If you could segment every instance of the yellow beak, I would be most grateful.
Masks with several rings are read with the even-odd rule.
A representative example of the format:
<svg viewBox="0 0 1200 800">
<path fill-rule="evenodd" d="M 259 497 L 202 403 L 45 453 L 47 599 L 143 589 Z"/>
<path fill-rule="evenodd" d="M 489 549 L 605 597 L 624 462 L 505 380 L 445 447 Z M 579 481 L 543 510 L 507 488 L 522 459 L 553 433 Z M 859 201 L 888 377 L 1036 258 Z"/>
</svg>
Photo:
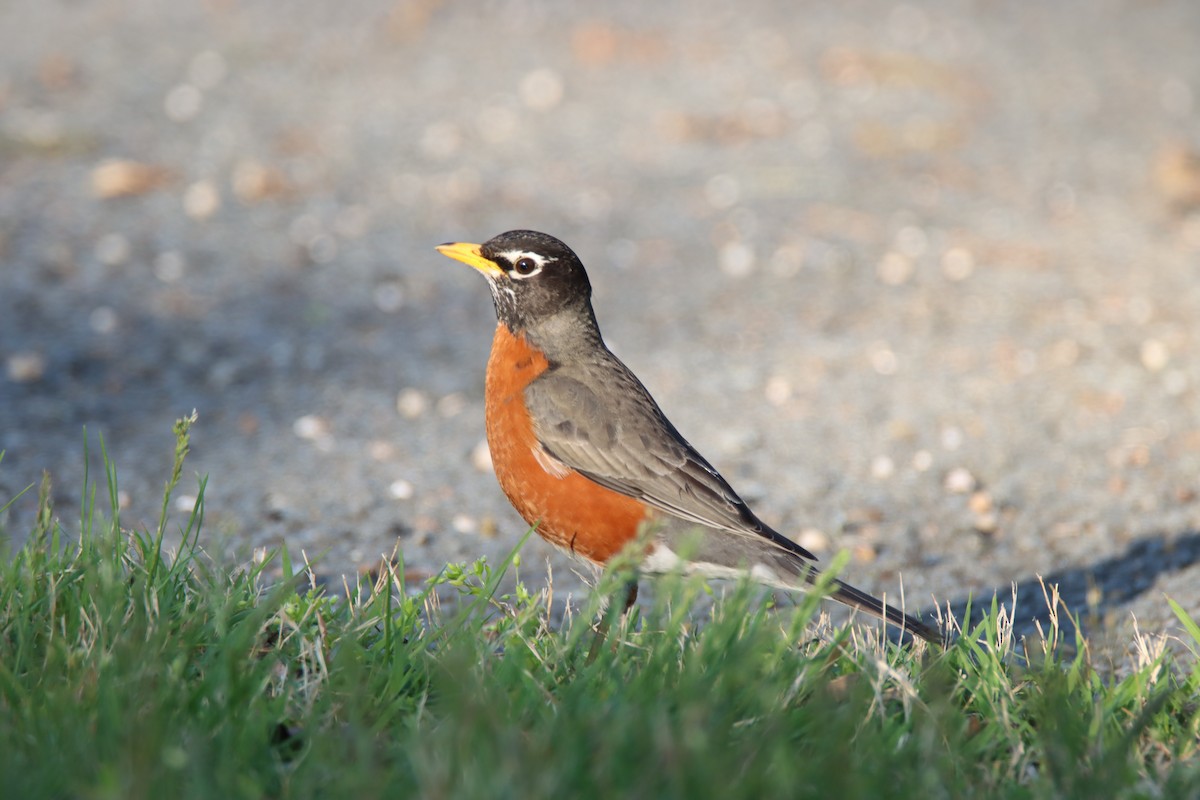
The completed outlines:
<svg viewBox="0 0 1200 800">
<path fill-rule="evenodd" d="M 437 246 L 437 251 L 446 256 L 464 263 L 472 267 L 491 278 L 503 276 L 503 272 L 498 265 L 481 255 L 481 246 L 477 244 L 465 243 L 447 243 Z"/>
</svg>

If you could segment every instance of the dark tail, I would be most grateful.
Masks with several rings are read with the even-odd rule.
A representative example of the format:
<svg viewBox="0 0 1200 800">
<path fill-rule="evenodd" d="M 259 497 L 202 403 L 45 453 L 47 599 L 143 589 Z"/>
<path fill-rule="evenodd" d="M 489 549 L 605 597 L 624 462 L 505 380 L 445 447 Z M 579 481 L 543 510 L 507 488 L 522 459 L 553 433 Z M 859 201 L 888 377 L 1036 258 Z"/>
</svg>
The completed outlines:
<svg viewBox="0 0 1200 800">
<path fill-rule="evenodd" d="M 940 631 L 916 618 L 904 613 L 894 606 L 885 605 L 882 601 L 838 579 L 832 581 L 832 591 L 829 596 L 846 605 L 866 612 L 895 626 L 899 629 L 936 645 L 945 645 L 948 640 Z M 795 542 L 766 527 L 759 545 L 768 544 L 777 554 L 775 561 L 781 566 L 785 565 L 779 562 L 790 562 L 790 567 L 804 583 L 814 585 L 820 582 L 820 571 L 816 565 L 816 557 Z"/>
<path fill-rule="evenodd" d="M 833 581 L 834 589 L 829 596 L 853 608 L 862 610 L 888 622 L 905 632 L 919 637 L 933 644 L 943 645 L 947 642 L 941 632 L 914 617 L 904 613 L 894 606 L 886 605 L 880 600 L 840 580 Z"/>
<path fill-rule="evenodd" d="M 698 528 L 693 524 L 680 521 L 674 526 L 666 524 L 652 530 L 654 538 L 669 550 L 668 564 L 681 553 L 696 572 L 705 573 L 704 567 L 736 568 L 755 576 L 754 568 L 759 565 L 767 568 L 769 577 L 757 576 L 756 580 L 786 590 L 799 590 L 821 583 L 820 573 L 815 563 L 815 556 L 796 543 L 760 523 L 763 529 L 755 534 L 732 534 L 727 530 Z M 935 644 L 944 644 L 947 640 L 937 629 L 919 620 L 846 583 L 836 579 L 831 582 L 830 597 L 853 608 L 859 609 L 885 621 L 900 630 Z"/>
</svg>

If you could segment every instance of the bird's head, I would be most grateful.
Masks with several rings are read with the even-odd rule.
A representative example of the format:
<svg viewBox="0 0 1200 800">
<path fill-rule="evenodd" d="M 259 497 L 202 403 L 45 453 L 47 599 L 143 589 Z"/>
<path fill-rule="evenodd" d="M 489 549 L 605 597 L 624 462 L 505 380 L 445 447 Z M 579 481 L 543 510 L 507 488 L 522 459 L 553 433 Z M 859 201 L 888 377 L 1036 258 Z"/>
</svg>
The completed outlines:
<svg viewBox="0 0 1200 800">
<path fill-rule="evenodd" d="M 489 282 L 498 319 L 516 333 L 520 333 L 564 312 L 582 312 L 590 318 L 591 287 L 585 269 L 576 254 L 564 243 L 550 235 L 530 230 L 515 230 L 503 233 L 481 244 L 449 243 L 438 246 L 437 250 L 444 255 L 467 264 L 483 274 Z"/>
</svg>

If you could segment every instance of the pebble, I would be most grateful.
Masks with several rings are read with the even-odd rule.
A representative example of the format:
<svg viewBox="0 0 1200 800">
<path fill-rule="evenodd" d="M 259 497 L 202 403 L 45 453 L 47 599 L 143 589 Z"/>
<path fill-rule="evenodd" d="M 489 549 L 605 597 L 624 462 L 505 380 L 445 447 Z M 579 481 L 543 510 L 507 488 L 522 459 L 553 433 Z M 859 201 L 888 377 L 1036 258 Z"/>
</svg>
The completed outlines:
<svg viewBox="0 0 1200 800">
<path fill-rule="evenodd" d="M 104 335 L 113 333 L 117 326 L 118 318 L 115 310 L 108 306 L 99 306 L 92 311 L 89 316 L 89 325 L 94 332 Z"/>
<path fill-rule="evenodd" d="M 912 458 L 912 467 L 918 472 L 926 472 L 932 467 L 933 461 L 933 455 L 927 450 L 922 449 L 917 451 Z"/>
<path fill-rule="evenodd" d="M 1164 200 L 1171 206 L 1179 210 L 1191 209 L 1200 206 L 1200 154 L 1186 145 L 1175 143 L 1163 147 L 1155 158 L 1154 175 L 1156 186 Z"/>
<path fill-rule="evenodd" d="M 200 113 L 203 103 L 203 93 L 196 87 L 187 83 L 175 85 L 164 98 L 164 110 L 168 118 L 174 122 L 181 123 L 192 120 Z"/>
<path fill-rule="evenodd" d="M 263 504 L 265 512 L 268 518 L 274 521 L 279 521 L 285 518 L 292 515 L 293 508 L 293 504 L 288 496 L 282 492 L 276 491 L 270 491 L 265 495 Z"/>
<path fill-rule="evenodd" d="M 877 374 L 885 376 L 895 375 L 899 367 L 898 358 L 895 353 L 886 342 L 876 342 L 871 344 L 868 350 L 868 358 L 872 367 Z"/>
<path fill-rule="evenodd" d="M 293 424 L 293 431 L 298 437 L 308 440 L 314 440 L 323 436 L 329 435 L 329 425 L 327 421 L 320 417 L 315 415 L 305 415 L 295 420 Z"/>
<path fill-rule="evenodd" d="M 973 254 L 967 249 L 959 247 L 954 247 L 947 250 L 943 255 L 941 263 L 943 274 L 947 279 L 956 282 L 963 281 L 970 277 L 974 270 L 975 263 Z"/>
<path fill-rule="evenodd" d="M 957 467 L 952 469 L 946 474 L 943 485 L 946 491 L 957 494 L 964 494 L 973 490 L 977 484 L 976 480 L 969 470 L 964 467 Z"/>
<path fill-rule="evenodd" d="M 489 516 L 485 516 L 480 519 L 478 529 L 480 535 L 486 538 L 494 538 L 498 533 L 498 525 L 494 517 Z"/>
<path fill-rule="evenodd" d="M 994 512 L 989 512 L 977 516 L 974 521 L 974 527 L 979 533 L 991 535 L 997 532 L 999 525 L 999 516 Z"/>
<path fill-rule="evenodd" d="M 910 280 L 914 272 L 914 263 L 910 257 L 899 252 L 891 251 L 884 255 L 877 266 L 877 276 L 885 285 L 896 286 L 902 285 Z"/>
<path fill-rule="evenodd" d="M 409 387 L 400 391 L 397 398 L 397 409 L 401 416 L 408 419 L 414 419 L 423 415 L 428 408 L 429 404 L 428 398 L 421 390 Z"/>
<path fill-rule="evenodd" d="M 791 398 L 793 390 L 790 382 L 784 377 L 776 375 L 768 378 L 764 390 L 765 396 L 768 403 L 776 407 L 783 406 Z"/>
<path fill-rule="evenodd" d="M 454 392 L 443 396 L 437 401 L 436 408 L 439 415 L 445 418 L 450 418 L 458 415 L 466 408 L 467 402 L 465 395 L 458 392 Z"/>
<path fill-rule="evenodd" d="M 470 457 L 472 465 L 480 472 L 493 472 L 493 463 L 490 454 L 490 449 L 486 440 L 480 440 L 472 449 Z"/>
<path fill-rule="evenodd" d="M 1158 372 L 1166 367 L 1170 359 L 1170 353 L 1166 344 L 1158 339 L 1151 338 L 1142 342 L 1140 350 L 1140 358 L 1144 367 L 1151 372 Z"/>
<path fill-rule="evenodd" d="M 852 553 L 855 561 L 862 564 L 866 564 L 874 562 L 878 556 L 878 550 L 874 545 L 867 543 L 859 543 L 854 546 Z"/>
<path fill-rule="evenodd" d="M 289 182 L 282 172 L 253 159 L 242 159 L 235 164 L 231 178 L 232 189 L 236 197 L 244 203 L 249 204 L 280 196 L 288 192 L 291 188 Z"/>
<path fill-rule="evenodd" d="M 389 484 L 389 493 L 394 499 L 405 500 L 412 498 L 414 494 L 414 487 L 409 481 L 402 479 L 398 479 Z"/>
<path fill-rule="evenodd" d="M 210 218 L 220 208 L 221 200 L 219 191 L 215 184 L 208 180 L 199 180 L 189 185 L 186 189 L 183 196 L 183 205 L 185 213 L 193 219 L 200 221 Z"/>
<path fill-rule="evenodd" d="M 884 455 L 879 455 L 874 458 L 871 463 L 870 470 L 872 477 L 878 480 L 885 480 L 894 476 L 896 469 L 895 462 L 891 457 Z"/>
<path fill-rule="evenodd" d="M 907 419 L 894 418 L 887 421 L 886 429 L 888 438 L 894 441 L 910 441 L 916 438 L 917 432 L 912 422 Z"/>
<path fill-rule="evenodd" d="M 565 83 L 561 75 L 552 69 L 545 68 L 535 70 L 525 75 L 520 82 L 518 92 L 520 99 L 525 106 L 536 111 L 547 111 L 553 109 L 561 103 L 565 93 Z"/>
<path fill-rule="evenodd" d="M 259 431 L 261 423 L 259 417 L 255 413 L 249 412 L 244 412 L 238 415 L 237 422 L 238 431 L 245 436 L 253 436 Z"/>
<path fill-rule="evenodd" d="M 587 66 L 595 67 L 608 65 L 617 57 L 621 47 L 623 32 L 606 22 L 598 20 L 591 20 L 581 24 L 572 32 L 571 39 L 572 52 L 576 59 Z"/>
<path fill-rule="evenodd" d="M 734 241 L 726 244 L 719 249 L 719 261 L 720 269 L 731 277 L 740 278 L 746 277 L 754 271 L 756 259 L 753 248 L 744 242 Z"/>
<path fill-rule="evenodd" d="M 396 457 L 396 448 L 391 442 L 384 440 L 373 440 L 368 445 L 368 455 L 375 461 L 386 461 Z"/>
<path fill-rule="evenodd" d="M 994 510 L 994 503 L 991 494 L 986 491 L 981 490 L 973 492 L 968 500 L 968 509 L 973 513 L 977 515 L 984 515 Z"/>
<path fill-rule="evenodd" d="M 451 524 L 455 531 L 461 534 L 469 534 L 475 532 L 478 527 L 477 521 L 469 515 L 465 514 L 455 514 L 451 520 Z"/>
<path fill-rule="evenodd" d="M 8 379 L 16 383 L 31 383 L 41 380 L 45 373 L 46 363 L 44 356 L 36 351 L 27 351 L 11 354 L 6 361 L 6 372 Z"/>
<path fill-rule="evenodd" d="M 146 194 L 163 186 L 170 179 L 170 172 L 163 167 L 127 159 L 106 159 L 93 168 L 90 177 L 92 195 L 100 199 L 108 199 Z"/>
<path fill-rule="evenodd" d="M 312 442 L 317 448 L 323 451 L 328 451 L 332 449 L 335 441 L 329 423 L 325 418 L 315 415 L 306 415 L 296 419 L 293 425 L 293 432 L 301 439 Z"/>
<path fill-rule="evenodd" d="M 811 552 L 817 552 L 827 550 L 830 545 L 830 538 L 825 532 L 817 528 L 809 527 L 800 531 L 796 538 L 797 543 L 802 547 Z"/>
<path fill-rule="evenodd" d="M 884 519 L 884 513 L 880 508 L 873 506 L 859 506 L 848 509 L 845 513 L 847 529 L 854 528 L 861 530 L 876 525 Z"/>
<path fill-rule="evenodd" d="M 176 495 L 173 506 L 176 511 L 187 513 L 192 512 L 196 505 L 198 498 L 194 495 L 186 494 Z"/>
<path fill-rule="evenodd" d="M 66 136 L 62 117 L 53 111 L 42 109 L 35 110 L 26 108 L 18 108 L 10 110 L 6 108 L 5 133 L 17 143 L 45 150 L 51 150 L 62 146 Z"/>
<path fill-rule="evenodd" d="M 940 444 L 944 450 L 952 452 L 957 450 L 962 446 L 964 439 L 964 435 L 961 429 L 956 426 L 949 425 L 942 428 L 940 434 Z"/>
</svg>

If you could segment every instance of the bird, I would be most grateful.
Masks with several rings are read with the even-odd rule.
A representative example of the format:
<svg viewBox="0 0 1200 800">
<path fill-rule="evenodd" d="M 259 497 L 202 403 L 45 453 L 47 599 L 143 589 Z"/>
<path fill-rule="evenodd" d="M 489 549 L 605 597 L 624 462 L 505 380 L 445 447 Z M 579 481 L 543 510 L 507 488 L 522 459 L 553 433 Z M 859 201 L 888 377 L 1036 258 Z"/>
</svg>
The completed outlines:
<svg viewBox="0 0 1200 800">
<path fill-rule="evenodd" d="M 563 241 L 533 230 L 510 230 L 479 244 L 455 241 L 437 246 L 437 252 L 473 267 L 488 280 L 497 320 L 485 377 L 485 430 L 497 482 L 517 511 L 545 540 L 601 567 L 627 548 L 638 548 L 639 572 L 700 574 L 708 578 L 744 578 L 775 589 L 803 592 L 820 578 L 814 554 L 764 523 L 721 475 L 677 430 L 639 379 L 604 343 L 592 305 L 592 287 L 580 258 Z M 829 596 L 932 643 L 943 643 L 942 635 L 928 624 L 837 578 L 828 583 Z M 636 600 L 636 579 L 627 596 L 626 609 Z"/>
</svg>

